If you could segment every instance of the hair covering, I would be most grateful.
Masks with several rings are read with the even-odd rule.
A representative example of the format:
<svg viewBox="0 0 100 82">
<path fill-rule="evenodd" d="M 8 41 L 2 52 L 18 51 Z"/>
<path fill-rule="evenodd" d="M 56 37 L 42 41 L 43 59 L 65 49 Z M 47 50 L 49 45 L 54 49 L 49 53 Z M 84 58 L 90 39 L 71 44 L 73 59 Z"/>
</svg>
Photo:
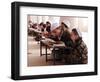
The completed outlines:
<svg viewBox="0 0 100 82">
<path fill-rule="evenodd" d="M 79 28 L 76 28 L 77 34 L 78 32 L 79 37 L 82 37 L 82 33 L 81 33 Z"/>
<path fill-rule="evenodd" d="M 59 27 L 59 23 L 55 22 L 57 23 L 52 23 L 51 27 L 51 31 L 52 31 Z"/>
<path fill-rule="evenodd" d="M 61 21 L 69 28 L 70 26 L 70 22 L 67 20 L 63 20 L 65 21 Z"/>
</svg>

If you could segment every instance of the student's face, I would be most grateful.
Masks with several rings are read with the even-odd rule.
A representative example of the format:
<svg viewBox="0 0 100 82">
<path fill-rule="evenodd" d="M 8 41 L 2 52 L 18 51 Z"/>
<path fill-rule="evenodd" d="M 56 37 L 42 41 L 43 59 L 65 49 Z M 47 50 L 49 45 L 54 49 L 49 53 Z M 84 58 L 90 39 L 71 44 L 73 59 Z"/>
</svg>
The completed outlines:
<svg viewBox="0 0 100 82">
<path fill-rule="evenodd" d="M 59 36 L 61 32 L 61 30 L 59 29 L 55 29 L 53 33 L 56 35 L 54 36 Z"/>
<path fill-rule="evenodd" d="M 75 34 L 72 30 L 71 34 L 71 38 L 73 41 L 74 43 L 75 41 L 76 40 L 78 39 L 78 35 L 75 35 Z"/>
</svg>

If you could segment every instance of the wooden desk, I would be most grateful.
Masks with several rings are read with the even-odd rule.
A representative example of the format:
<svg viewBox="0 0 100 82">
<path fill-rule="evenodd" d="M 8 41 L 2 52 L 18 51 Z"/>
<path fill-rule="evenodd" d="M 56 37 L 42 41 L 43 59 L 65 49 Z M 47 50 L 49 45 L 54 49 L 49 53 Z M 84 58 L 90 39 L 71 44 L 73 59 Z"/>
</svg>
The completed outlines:
<svg viewBox="0 0 100 82">
<path fill-rule="evenodd" d="M 55 57 L 55 53 L 53 53 L 53 59 L 48 59 L 48 55 L 51 55 L 49 54 L 51 53 L 48 54 L 47 49 L 53 48 L 52 49 L 54 50 L 58 47 L 65 47 L 64 43 L 60 41 L 58 42 L 56 42 L 52 40 L 48 39 L 43 39 L 45 40 L 41 40 L 40 43 L 40 56 L 45 55 L 46 59 L 46 63 L 48 61 L 53 61 L 54 66 L 55 64 L 56 58 Z M 46 47 L 45 48 L 45 54 L 42 54 L 42 46 Z"/>
</svg>

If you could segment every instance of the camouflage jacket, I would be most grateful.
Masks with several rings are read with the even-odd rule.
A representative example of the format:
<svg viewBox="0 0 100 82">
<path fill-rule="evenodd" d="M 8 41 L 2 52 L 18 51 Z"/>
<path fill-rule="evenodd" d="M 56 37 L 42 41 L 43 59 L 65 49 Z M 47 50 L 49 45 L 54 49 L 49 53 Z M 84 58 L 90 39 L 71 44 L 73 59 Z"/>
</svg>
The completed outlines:
<svg viewBox="0 0 100 82">
<path fill-rule="evenodd" d="M 76 59 L 80 59 L 80 62 L 84 64 L 86 64 L 88 61 L 88 50 L 86 45 L 83 40 L 79 40 L 79 41 L 75 43 L 72 54 L 73 54 L 74 57 L 75 55 Z"/>
</svg>

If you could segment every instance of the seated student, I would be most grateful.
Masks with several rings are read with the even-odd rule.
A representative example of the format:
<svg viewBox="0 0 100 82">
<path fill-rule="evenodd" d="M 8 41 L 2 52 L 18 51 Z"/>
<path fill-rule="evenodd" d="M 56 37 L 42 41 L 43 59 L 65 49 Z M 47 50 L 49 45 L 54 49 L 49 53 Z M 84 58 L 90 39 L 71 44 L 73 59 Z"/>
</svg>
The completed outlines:
<svg viewBox="0 0 100 82">
<path fill-rule="evenodd" d="M 46 30 L 49 34 L 51 31 L 51 24 L 48 20 L 46 23 Z"/>
<path fill-rule="evenodd" d="M 56 41 L 58 41 L 60 39 L 58 38 L 60 34 L 61 29 L 60 31 L 59 27 L 59 23 L 54 23 L 56 22 L 52 23 L 51 28 L 51 33 L 49 34 L 52 34 L 48 37 Z"/>
<path fill-rule="evenodd" d="M 49 37 L 51 34 L 51 24 L 48 20 L 46 23 L 46 24 L 43 25 L 44 29 L 43 28 L 44 32 L 43 30 L 43 35 L 48 38 L 49 38 Z"/>
<path fill-rule="evenodd" d="M 44 23 L 42 21 L 39 25 L 39 26 L 38 30 L 43 31 L 44 31 L 44 25 L 43 27 Z"/>
<path fill-rule="evenodd" d="M 52 38 L 53 40 L 55 40 L 55 41 L 61 41 L 64 42 L 67 47 L 71 47 L 72 43 L 71 39 L 70 39 L 70 32 L 68 31 L 68 26 L 66 25 L 67 27 L 65 27 L 65 24 L 63 23 L 63 24 L 61 24 L 61 26 L 59 24 L 55 23 L 53 26 L 54 26 L 53 28 L 55 28 L 55 29 L 53 29 L 52 33 L 53 32 L 53 35 Z M 56 59 L 62 59 L 63 56 L 63 51 L 65 52 L 66 51 L 66 48 L 62 47 L 61 48 L 59 47 L 59 48 L 57 48 L 57 50 L 55 51 L 54 49 L 53 52 L 54 54 L 56 54 Z M 67 53 L 69 53 L 70 49 L 67 48 Z M 63 29 L 66 28 L 66 30 Z M 55 27 L 56 27 L 56 28 Z"/>
<path fill-rule="evenodd" d="M 36 23 L 35 22 L 32 26 L 32 28 L 37 29 L 38 28 L 38 24 Z"/>
<path fill-rule="evenodd" d="M 71 54 L 67 55 L 65 55 L 66 62 L 69 64 L 87 64 L 88 62 L 88 57 L 87 53 L 88 55 L 88 50 L 86 45 L 82 39 L 82 36 L 79 30 L 79 29 L 74 28 L 73 30 L 72 28 L 71 37 L 71 38 L 73 42 L 73 50 Z"/>
<path fill-rule="evenodd" d="M 60 26 L 58 23 L 53 23 L 51 29 L 52 27 L 52 38 L 55 38 L 56 42 L 57 40 L 62 41 L 66 44 L 65 45 L 69 46 L 68 45 L 69 42 L 68 41 L 70 38 L 70 34 L 68 26 L 63 22 L 62 22 Z"/>
<path fill-rule="evenodd" d="M 72 46 L 72 42 L 70 36 L 69 28 L 65 22 L 61 22 L 61 27 L 60 25 L 61 31 L 60 36 L 60 40 L 64 42 L 67 47 L 71 47 Z"/>
</svg>

